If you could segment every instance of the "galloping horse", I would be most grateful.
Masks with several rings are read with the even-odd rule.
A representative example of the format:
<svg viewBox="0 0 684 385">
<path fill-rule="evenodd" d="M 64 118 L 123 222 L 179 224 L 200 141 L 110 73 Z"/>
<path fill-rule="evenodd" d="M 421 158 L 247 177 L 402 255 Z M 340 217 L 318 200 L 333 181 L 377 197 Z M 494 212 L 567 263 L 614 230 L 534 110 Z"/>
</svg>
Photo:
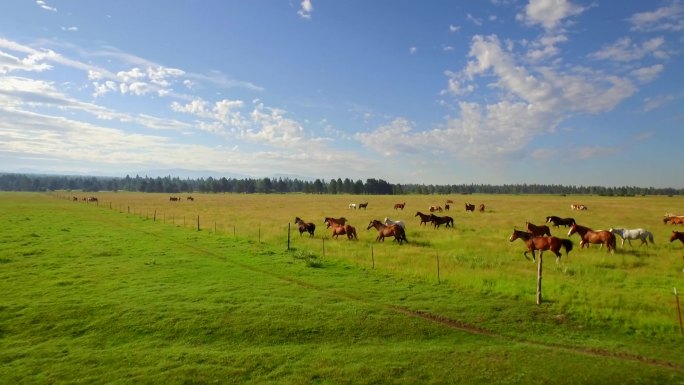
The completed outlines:
<svg viewBox="0 0 684 385">
<path fill-rule="evenodd" d="M 673 225 L 682 224 L 684 224 L 684 216 L 668 216 L 670 217 L 666 217 L 663 219 L 663 223 L 665 224 L 669 223 Z"/>
<path fill-rule="evenodd" d="M 445 227 L 453 227 L 454 225 L 454 221 L 452 217 L 448 216 L 444 216 L 442 217 L 431 214 L 430 217 L 430 221 L 433 223 L 433 227 L 436 228 L 440 227 L 443 224 L 445 224 Z"/>
<path fill-rule="evenodd" d="M 408 243 L 404 230 L 401 226 L 397 225 L 386 225 L 382 224 L 379 220 L 370 220 L 367 230 L 371 229 L 373 227 L 378 231 L 378 235 L 375 241 L 380 241 L 384 242 L 384 237 L 394 236 L 395 240 L 402 244 L 404 241 Z"/>
<path fill-rule="evenodd" d="M 303 232 L 307 232 L 310 234 L 310 238 L 314 236 L 314 232 L 316 227 L 314 223 L 309 222 L 309 223 L 304 222 L 303 220 L 296 216 L 295 220 L 295 224 L 297 224 L 299 229 L 300 237 L 302 236 Z"/>
<path fill-rule="evenodd" d="M 405 202 L 401 203 L 395 203 L 394 206 L 395 211 L 397 209 L 401 209 L 403 212 L 403 210 L 405 206 Z"/>
<path fill-rule="evenodd" d="M 573 244 L 571 240 L 558 238 L 554 236 L 546 236 L 536 237 L 529 233 L 521 230 L 516 230 L 514 229 L 512 234 L 509 239 L 510 243 L 517 239 L 523 240 L 527 247 L 527 251 L 524 252 L 524 256 L 528 259 L 527 253 L 531 251 L 533 262 L 535 259 L 535 250 L 539 250 L 540 252 L 539 256 L 542 257 L 543 251 L 550 250 L 556 255 L 556 263 L 558 264 L 561 257 L 560 248 L 564 247 L 566 251 L 566 256 L 572 250 Z"/>
<path fill-rule="evenodd" d="M 480 204 L 479 207 L 479 211 L 481 212 L 485 212 L 485 206 L 484 204 Z"/>
<path fill-rule="evenodd" d="M 550 230 L 548 226 L 544 225 L 542 225 L 538 226 L 526 221 L 526 228 L 528 232 L 534 236 L 545 236 L 543 235 L 551 236 Z"/>
<path fill-rule="evenodd" d="M 359 203 L 358 205 L 358 209 L 362 209 L 363 207 L 364 211 L 366 208 L 367 210 L 368 202 L 364 202 L 366 203 Z"/>
<path fill-rule="evenodd" d="M 421 220 L 420 225 L 426 224 L 431 221 L 431 214 L 423 214 L 423 213 L 419 211 L 417 212 L 416 212 L 415 216 L 419 216 Z"/>
<path fill-rule="evenodd" d="M 437 212 L 442 212 L 443 210 L 441 206 L 435 206 L 433 205 L 429 207 L 429 211 L 432 212 L 439 211 Z"/>
<path fill-rule="evenodd" d="M 670 238 L 670 242 L 672 242 L 675 240 L 680 240 L 684 245 L 684 232 L 674 231 L 672 231 L 672 234 Z"/>
<path fill-rule="evenodd" d="M 575 233 L 579 234 L 581 238 L 580 245 L 582 249 L 587 243 L 602 244 L 606 246 L 608 252 L 615 251 L 616 245 L 616 239 L 614 234 L 609 231 L 603 230 L 594 231 L 589 228 L 574 223 L 571 227 L 568 233 L 568 237 Z"/>
<path fill-rule="evenodd" d="M 358 239 L 357 235 L 356 230 L 353 226 L 349 225 L 341 225 L 333 223 L 332 226 L 333 231 L 331 236 L 337 239 L 339 235 L 344 235 L 346 234 L 348 239 L 350 240 L 354 239 Z"/>
<path fill-rule="evenodd" d="M 473 204 L 465 203 L 465 209 L 466 213 L 468 211 L 474 212 L 475 208 L 475 205 Z"/>
<path fill-rule="evenodd" d="M 399 220 L 395 221 L 389 218 L 390 217 L 385 217 L 383 223 L 386 225 L 397 225 L 401 227 L 405 230 L 405 224 L 403 221 Z"/>
<path fill-rule="evenodd" d="M 644 244 L 648 245 L 648 241 L 654 244 L 653 234 L 650 232 L 641 228 L 635 229 L 612 228 L 608 230 L 615 235 L 619 235 L 622 239 L 621 248 L 624 248 L 624 243 L 626 239 L 631 247 L 631 240 L 641 239 L 641 242 L 640 246 Z"/>
<path fill-rule="evenodd" d="M 329 228 L 334 224 L 344 226 L 346 222 L 346 218 L 345 217 L 335 218 L 330 217 L 326 217 L 324 220 L 324 224 L 325 222 L 327 226 L 327 228 Z"/>
<path fill-rule="evenodd" d="M 555 216 L 547 216 L 546 219 L 546 223 L 552 223 L 554 227 L 558 227 L 562 224 L 565 228 L 566 227 L 570 226 L 575 223 L 575 222 L 574 218 L 562 218 Z"/>
</svg>

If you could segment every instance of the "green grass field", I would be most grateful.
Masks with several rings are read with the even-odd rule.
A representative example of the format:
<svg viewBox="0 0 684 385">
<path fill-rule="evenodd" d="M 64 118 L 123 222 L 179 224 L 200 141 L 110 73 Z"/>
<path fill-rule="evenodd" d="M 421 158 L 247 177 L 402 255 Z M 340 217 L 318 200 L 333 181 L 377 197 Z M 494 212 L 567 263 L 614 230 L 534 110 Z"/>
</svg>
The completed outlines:
<svg viewBox="0 0 684 385">
<path fill-rule="evenodd" d="M 170 202 L 165 194 L 98 193 L 99 205 L 71 201 L 66 194 L 1 193 L 0 198 L 0 310 L 0 383 L 255 383 L 460 383 L 684 383 L 684 354 L 672 290 L 682 283 L 684 246 L 667 242 L 673 227 L 661 223 L 664 212 L 681 212 L 682 197 L 672 197 L 442 196 L 195 195 L 195 201 Z M 611 255 L 595 246 L 580 251 L 576 234 L 572 238 L 576 248 L 557 266 L 550 255 L 544 255 L 544 303 L 535 306 L 536 265 L 522 257 L 523 243 L 507 241 L 513 227 L 522 228 L 527 220 L 541 225 L 547 215 L 574 216 L 579 223 L 593 228 L 644 227 L 655 233 L 656 244 L 647 248 L 634 245 Z M 374 230 L 365 230 L 369 220 L 389 217 L 406 221 L 409 244 L 376 243 Z M 414 213 L 434 204 L 442 204 L 451 197 L 455 229 L 420 227 Z M 324 216 L 346 216 L 359 231 L 360 241 L 332 240 L 322 221 Z M 293 228 L 289 252 L 286 231 L 296 215 L 318 226 L 315 238 L 300 237 Z M 486 213 L 464 213 L 463 202 L 486 203 Z M 349 210 L 347 204 L 369 201 L 368 210 Z M 588 205 L 587 212 L 571 212 L 569 206 L 576 202 Z M 404 211 L 392 210 L 394 202 L 408 202 Z M 566 237 L 567 230 L 552 229 L 555 236 Z"/>
</svg>

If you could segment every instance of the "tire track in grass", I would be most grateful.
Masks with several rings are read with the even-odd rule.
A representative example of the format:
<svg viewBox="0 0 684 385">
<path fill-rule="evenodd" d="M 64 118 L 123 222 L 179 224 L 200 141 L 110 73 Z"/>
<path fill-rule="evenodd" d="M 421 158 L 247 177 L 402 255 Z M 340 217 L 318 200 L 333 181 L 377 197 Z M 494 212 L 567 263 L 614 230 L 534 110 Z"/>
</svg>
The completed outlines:
<svg viewBox="0 0 684 385">
<path fill-rule="evenodd" d="M 233 266 L 281 280 L 310 290 L 314 290 L 336 298 L 355 301 L 373 307 L 378 307 L 396 313 L 438 324 L 451 329 L 492 338 L 509 341 L 523 345 L 538 347 L 588 356 L 616 359 L 664 368 L 684 373 L 684 366 L 671 362 L 647 357 L 635 354 L 615 352 L 603 349 L 537 341 L 530 339 L 497 333 L 474 325 L 437 314 L 424 311 L 414 310 L 407 307 L 373 301 L 359 295 L 323 287 L 286 275 L 274 273 L 251 265 L 230 260 L 218 253 L 209 249 L 201 247 L 196 244 L 182 241 L 165 234 L 144 230 L 138 232 L 157 238 L 186 249 L 221 260 Z M 123 228 L 131 228 L 123 223 L 110 221 L 101 221 L 105 225 Z"/>
</svg>

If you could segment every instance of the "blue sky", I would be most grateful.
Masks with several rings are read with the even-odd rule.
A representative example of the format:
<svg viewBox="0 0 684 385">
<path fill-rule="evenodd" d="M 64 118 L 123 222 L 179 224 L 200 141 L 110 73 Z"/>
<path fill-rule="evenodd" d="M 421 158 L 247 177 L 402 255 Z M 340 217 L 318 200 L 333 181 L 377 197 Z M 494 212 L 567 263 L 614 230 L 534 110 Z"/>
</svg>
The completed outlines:
<svg viewBox="0 0 684 385">
<path fill-rule="evenodd" d="M 241 175 L 259 178 L 280 175 L 318 178 L 383 179 L 392 183 L 458 184 L 503 184 L 526 183 L 576 185 L 684 187 L 682 152 L 684 132 L 684 2 L 680 0 L 628 1 L 501 0 L 479 1 L 334 1 L 330 0 L 236 1 L 120 1 L 8 0 L 0 14 L 0 171 L 126 176 L 161 170 L 198 170 L 214 175 Z"/>
</svg>

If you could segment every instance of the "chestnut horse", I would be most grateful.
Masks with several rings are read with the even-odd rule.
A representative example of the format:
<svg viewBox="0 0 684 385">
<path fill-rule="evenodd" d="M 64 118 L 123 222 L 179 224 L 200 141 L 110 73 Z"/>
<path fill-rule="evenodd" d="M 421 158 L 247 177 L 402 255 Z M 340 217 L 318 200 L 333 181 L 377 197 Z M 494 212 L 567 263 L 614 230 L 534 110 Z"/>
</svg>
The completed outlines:
<svg viewBox="0 0 684 385">
<path fill-rule="evenodd" d="M 357 239 L 357 235 L 356 230 L 353 226 L 347 224 L 345 225 L 339 225 L 332 222 L 332 237 L 337 239 L 339 235 L 347 235 L 348 240 Z"/>
<path fill-rule="evenodd" d="M 547 216 L 546 219 L 546 223 L 552 223 L 554 227 L 558 227 L 562 224 L 565 228 L 566 227 L 570 226 L 575 223 L 575 222 L 574 218 L 562 218 L 555 216 Z"/>
<path fill-rule="evenodd" d="M 481 212 L 485 212 L 485 206 L 484 204 L 480 204 L 479 207 L 479 211 Z"/>
<path fill-rule="evenodd" d="M 346 218 L 345 217 L 335 218 L 330 217 L 326 217 L 323 222 L 327 224 L 327 228 L 330 228 L 333 224 L 340 225 L 344 226 L 346 222 Z"/>
<path fill-rule="evenodd" d="M 443 224 L 445 224 L 445 227 L 453 227 L 454 225 L 454 221 L 452 217 L 448 216 L 444 216 L 442 217 L 431 214 L 430 217 L 430 221 L 433 223 L 433 227 L 436 228 L 440 227 Z"/>
<path fill-rule="evenodd" d="M 526 221 L 526 228 L 528 232 L 534 236 L 545 236 L 543 235 L 551 236 L 550 230 L 548 226 L 544 225 L 542 225 L 538 226 Z"/>
<path fill-rule="evenodd" d="M 430 212 L 436 212 L 434 211 L 442 212 L 443 210 L 441 206 L 436 206 L 432 205 L 434 206 L 430 206 L 429 209 Z"/>
<path fill-rule="evenodd" d="M 684 232 L 674 231 L 672 231 L 672 234 L 670 238 L 670 242 L 672 242 L 675 240 L 680 240 L 684 245 Z"/>
<path fill-rule="evenodd" d="M 475 208 L 475 205 L 473 204 L 465 203 L 465 209 L 466 213 L 468 211 L 474 212 Z"/>
<path fill-rule="evenodd" d="M 403 212 L 403 210 L 405 206 L 405 202 L 401 203 L 395 203 L 394 206 L 395 211 L 397 209 L 401 209 Z"/>
<path fill-rule="evenodd" d="M 368 230 L 374 227 L 378 231 L 378 235 L 375 241 L 380 241 L 384 242 L 384 237 L 394 236 L 395 240 L 401 245 L 404 241 L 408 243 L 404 230 L 401 226 L 397 225 L 386 225 L 379 221 L 374 219 L 368 224 L 367 230 Z"/>
<path fill-rule="evenodd" d="M 663 223 L 665 224 L 669 223 L 673 225 L 682 224 L 684 224 L 684 216 L 668 216 L 670 217 L 666 217 L 663 219 Z"/>
<path fill-rule="evenodd" d="M 421 219 L 420 225 L 426 224 L 431 221 L 431 214 L 423 214 L 423 213 L 419 211 L 417 212 L 416 212 L 415 216 L 419 216 Z"/>
<path fill-rule="evenodd" d="M 540 254 L 539 255 L 541 259 L 543 251 L 550 250 L 556 255 L 556 263 L 558 264 L 561 257 L 560 248 L 564 246 L 567 255 L 573 249 L 573 244 L 571 240 L 558 238 L 553 236 L 544 236 L 536 237 L 529 233 L 521 230 L 514 230 L 509 239 L 510 243 L 517 239 L 523 240 L 527 247 L 527 251 L 524 252 L 524 256 L 528 259 L 527 253 L 531 251 L 533 262 L 535 259 L 535 250 L 539 250 Z"/>
<path fill-rule="evenodd" d="M 614 234 L 605 230 L 594 231 L 587 227 L 581 226 L 575 223 L 571 227 L 568 233 L 568 237 L 577 232 L 581 236 L 580 247 L 582 248 L 589 243 L 606 245 L 608 252 L 615 251 L 616 247 L 616 238 Z"/>
<path fill-rule="evenodd" d="M 300 237 L 302 236 L 303 232 L 307 232 L 310 234 L 310 238 L 314 236 L 315 229 L 316 227 L 314 223 L 307 223 L 298 217 L 296 217 L 295 220 L 295 224 L 297 224 L 299 229 Z"/>
</svg>

